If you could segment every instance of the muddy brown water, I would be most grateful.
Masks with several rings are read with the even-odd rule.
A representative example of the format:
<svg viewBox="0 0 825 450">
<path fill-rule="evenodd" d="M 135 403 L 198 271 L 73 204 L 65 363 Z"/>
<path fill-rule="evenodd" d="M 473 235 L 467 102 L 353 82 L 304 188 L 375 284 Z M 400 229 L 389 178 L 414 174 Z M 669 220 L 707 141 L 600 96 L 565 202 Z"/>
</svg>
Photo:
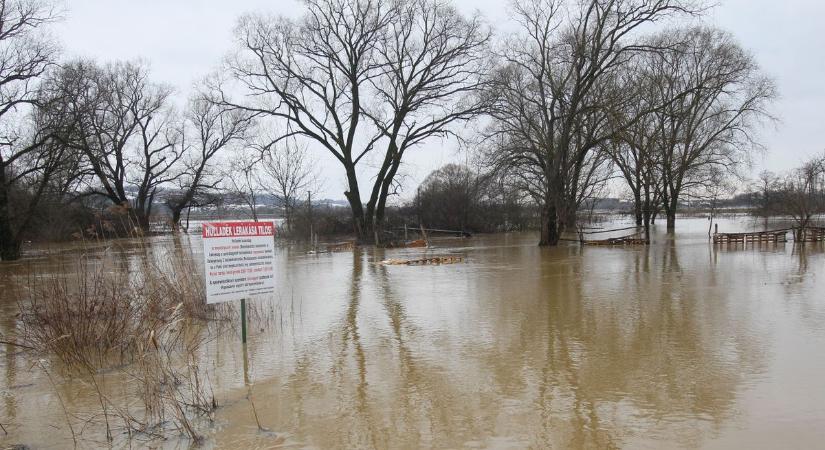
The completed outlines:
<svg viewBox="0 0 825 450">
<path fill-rule="evenodd" d="M 220 406 L 212 423 L 201 428 L 207 448 L 816 448 L 825 442 L 825 250 L 820 244 L 779 244 L 715 247 L 708 242 L 706 219 L 682 219 L 674 237 L 658 230 L 650 247 L 536 247 L 536 234 L 506 234 L 437 240 L 435 249 L 362 250 L 314 255 L 299 247 L 284 247 L 277 253 L 279 296 L 274 301 L 276 318 L 251 328 L 245 361 L 237 332 L 227 332 L 201 350 Z M 36 449 L 72 447 L 65 414 L 90 414 L 99 406 L 93 389 L 81 380 L 59 376 L 51 382 L 26 354 L 5 345 L 0 363 L 0 421 L 9 433 L 0 437 L 0 445 L 24 444 Z M 134 271 L 142 258 L 156 257 L 181 244 L 199 252 L 199 238 L 158 237 L 148 249 L 123 241 L 86 245 L 30 249 L 26 261 L 0 265 L 0 333 L 12 337 L 19 326 L 13 292 L 27 272 L 52 273 L 70 270 L 78 258 L 95 258 L 103 264 Z M 384 266 L 380 260 L 450 254 L 464 256 L 463 263 L 438 266 Z M 720 220 L 720 230 L 758 229 L 762 226 L 744 218 Z M 185 437 L 170 436 L 154 447 L 185 448 L 191 444 Z M 81 447 L 102 446 L 101 433 L 86 429 Z M 268 431 L 258 431 L 247 396 L 251 390 L 260 422 Z M 114 376 L 109 385 L 128 382 Z"/>
</svg>

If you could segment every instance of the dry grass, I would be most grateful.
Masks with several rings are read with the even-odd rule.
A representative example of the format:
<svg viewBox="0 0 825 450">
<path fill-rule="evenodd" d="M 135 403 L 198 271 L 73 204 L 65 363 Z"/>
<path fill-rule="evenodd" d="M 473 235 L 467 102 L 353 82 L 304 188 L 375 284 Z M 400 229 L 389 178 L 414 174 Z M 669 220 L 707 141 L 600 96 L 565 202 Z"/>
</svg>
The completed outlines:
<svg viewBox="0 0 825 450">
<path fill-rule="evenodd" d="M 69 429 L 87 430 L 98 424 L 105 427 L 107 441 L 112 442 L 114 430 L 120 427 L 126 435 L 162 439 L 172 428 L 188 436 L 196 443 L 201 440 L 192 419 L 209 418 L 217 406 L 206 371 L 198 363 L 199 350 L 208 339 L 213 339 L 222 328 L 221 324 L 234 314 L 231 307 L 206 305 L 203 280 L 190 254 L 177 254 L 159 263 L 150 258 L 142 258 L 142 267 L 108 269 L 112 265 L 81 257 L 73 266 L 70 276 L 30 274 L 24 295 L 18 300 L 21 313 L 20 345 L 62 363 L 59 367 L 80 376 L 93 387 L 99 399 L 100 411 L 87 417 L 74 417 L 83 424 Z M 105 379 L 117 375 L 130 379 L 127 398 L 115 397 L 107 393 Z"/>
<path fill-rule="evenodd" d="M 153 333 L 171 324 L 175 324 L 176 337 L 191 323 L 220 319 L 221 310 L 204 304 L 203 282 L 189 270 L 178 268 L 161 270 L 157 267 L 145 267 L 138 277 L 123 271 L 112 271 L 81 261 L 73 274 L 68 277 L 53 275 L 42 277 L 30 277 L 27 293 L 19 302 L 22 321 L 22 344 L 44 351 L 59 358 L 67 365 L 100 368 L 132 362 L 140 345 L 148 340 L 156 339 Z"/>
<path fill-rule="evenodd" d="M 61 371 L 70 372 L 73 379 L 82 379 L 96 394 L 99 407 L 85 414 L 64 410 L 73 439 L 97 445 L 130 444 L 133 439 L 147 441 L 162 440 L 173 434 L 188 436 L 195 445 L 202 441 L 201 425 L 211 423 L 217 405 L 208 371 L 200 362 L 205 344 L 226 331 L 238 332 L 239 308 L 233 304 L 206 305 L 203 272 L 185 245 L 176 242 L 172 251 L 165 254 L 143 237 L 128 242 L 132 257 L 101 255 L 100 248 L 112 245 L 98 242 L 70 264 L 48 274 L 30 273 L 19 301 L 21 324 L 15 345 L 48 362 L 37 364 L 52 382 Z M 251 331 L 284 327 L 294 314 L 294 299 L 287 310 L 271 303 L 249 302 L 247 313 Z"/>
</svg>

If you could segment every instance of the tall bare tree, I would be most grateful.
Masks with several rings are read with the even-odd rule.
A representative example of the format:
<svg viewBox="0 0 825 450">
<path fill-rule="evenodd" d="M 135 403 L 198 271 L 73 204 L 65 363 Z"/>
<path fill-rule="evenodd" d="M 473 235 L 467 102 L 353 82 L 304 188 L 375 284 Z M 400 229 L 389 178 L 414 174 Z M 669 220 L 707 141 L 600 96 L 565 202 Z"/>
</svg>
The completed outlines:
<svg viewBox="0 0 825 450">
<path fill-rule="evenodd" d="M 385 148 L 367 205 L 365 219 L 373 218 L 375 227 L 379 232 L 384 219 L 386 203 L 406 151 L 432 138 L 455 135 L 455 123 L 464 123 L 490 110 L 490 97 L 482 94 L 490 83 L 486 74 L 491 68 L 487 54 L 491 33 L 478 16 L 465 18 L 449 3 L 436 0 L 408 0 L 399 2 L 398 16 L 390 23 L 390 31 L 379 47 L 377 59 L 382 69 L 380 76 L 371 78 L 370 82 L 376 93 L 375 107 L 365 107 L 365 112 L 379 130 Z"/>
<path fill-rule="evenodd" d="M 222 190 L 227 194 L 233 202 L 240 202 L 249 209 L 250 216 L 254 221 L 258 221 L 258 203 L 262 192 L 259 173 L 263 155 L 258 148 L 242 147 L 235 150 L 228 159 L 222 172 L 221 183 Z"/>
<path fill-rule="evenodd" d="M 568 2 L 552 0 L 519 0 L 514 3 L 515 17 L 521 28 L 521 33 L 505 42 L 501 55 L 504 65 L 497 74 L 495 90 L 499 99 L 487 137 L 492 150 L 489 156 L 494 164 L 515 171 L 541 207 L 541 246 L 558 244 L 562 224 L 571 220 L 577 206 L 575 199 L 586 188 L 579 183 L 588 180 L 587 161 L 598 162 L 595 152 L 602 151 L 615 135 L 617 130 L 611 124 L 611 111 L 622 110 L 620 103 L 629 101 L 612 88 L 617 72 L 641 54 L 655 50 L 640 35 L 642 26 L 674 15 L 694 12 L 694 7 L 689 2 L 677 0 L 592 0 L 581 2 Z"/>
<path fill-rule="evenodd" d="M 283 209 L 287 230 L 293 232 L 293 214 L 300 202 L 299 200 L 303 192 L 308 189 L 318 191 L 314 186 L 317 180 L 317 175 L 306 149 L 293 140 L 286 140 L 274 145 L 267 145 L 262 148 L 262 157 L 260 166 L 259 181 L 262 190 L 269 193 L 276 198 Z"/>
<path fill-rule="evenodd" d="M 405 151 L 435 136 L 447 136 L 455 122 L 468 120 L 481 112 L 483 103 L 477 95 L 482 84 L 478 70 L 489 35 L 477 18 L 466 19 L 446 3 L 434 0 L 401 0 L 393 2 L 374 0 L 305 0 L 306 13 L 300 21 L 262 16 L 245 16 L 237 29 L 241 50 L 229 69 L 247 93 L 243 100 L 234 100 L 226 94 L 221 103 L 286 123 L 287 132 L 279 139 L 300 136 L 327 150 L 339 161 L 345 173 L 348 187 L 345 193 L 351 208 L 356 233 L 364 240 L 379 236 L 372 231 L 383 221 L 383 211 Z M 364 207 L 358 175 L 359 164 L 378 148 L 383 148 L 367 202 Z"/>
<path fill-rule="evenodd" d="M 659 53 L 655 52 L 645 55 L 628 67 L 618 80 L 618 87 L 633 101 L 625 104 L 623 109 L 612 112 L 616 134 L 607 147 L 616 169 L 624 180 L 633 198 L 636 225 L 644 225 L 646 239 L 650 240 L 650 228 L 654 212 L 660 208 L 662 188 L 660 169 L 660 153 L 658 132 L 655 113 L 662 106 L 653 89 L 653 78 L 645 63 L 652 58 L 658 58 Z"/>
<path fill-rule="evenodd" d="M 148 69 L 138 62 L 117 63 L 100 66 L 90 61 L 76 61 L 65 65 L 60 75 L 66 100 L 71 106 L 71 112 L 77 125 L 73 142 L 76 149 L 83 154 L 94 180 L 90 187 L 93 192 L 126 209 L 139 227 L 147 229 L 157 191 L 160 187 L 175 180 L 181 173 L 176 169 L 184 153 L 177 140 L 180 136 L 174 122 L 169 100 L 171 91 L 168 87 L 154 83 L 148 78 Z"/>
<path fill-rule="evenodd" d="M 786 215 L 793 218 L 798 228 L 795 232 L 797 240 L 801 238 L 812 224 L 815 217 L 825 213 L 825 155 L 818 155 L 803 163 L 801 167 L 791 171 L 778 182 L 777 190 L 772 194 L 775 200 L 774 211 L 781 215 Z"/>
<path fill-rule="evenodd" d="M 50 2 L 32 0 L 0 0 L 0 260 L 12 260 L 20 257 L 21 240 L 36 207 L 63 159 L 54 151 L 61 147 L 47 145 L 54 137 L 52 132 L 42 130 L 44 114 L 32 122 L 30 118 L 49 96 L 38 89 L 38 82 L 54 62 L 58 52 L 57 46 L 43 33 L 44 26 L 56 19 L 56 11 Z M 23 203 L 14 203 L 15 196 L 24 198 Z"/>
<path fill-rule="evenodd" d="M 662 46 L 666 45 L 671 49 L 652 59 L 652 69 L 655 81 L 653 89 L 662 106 L 655 114 L 656 135 L 658 139 L 660 170 L 663 183 L 662 204 L 667 217 L 667 229 L 672 230 L 675 226 L 676 214 L 680 199 L 685 192 L 713 183 L 714 167 L 730 173 L 747 161 L 751 150 L 759 147 L 754 134 L 756 125 L 770 116 L 766 108 L 776 95 L 773 81 L 762 74 L 752 56 L 740 47 L 727 32 L 703 26 L 680 30 L 669 30 L 658 38 Z"/>
<path fill-rule="evenodd" d="M 243 142 L 250 130 L 252 123 L 250 115 L 238 110 L 229 110 L 222 108 L 206 93 L 199 93 L 190 99 L 184 123 L 178 139 L 182 154 L 180 174 L 175 181 L 177 189 L 166 194 L 165 202 L 172 212 L 171 224 L 175 228 L 180 226 L 182 212 L 192 206 L 202 206 L 213 201 L 220 181 L 219 172 L 215 167 L 217 160 L 221 153 L 234 144 Z"/>
</svg>

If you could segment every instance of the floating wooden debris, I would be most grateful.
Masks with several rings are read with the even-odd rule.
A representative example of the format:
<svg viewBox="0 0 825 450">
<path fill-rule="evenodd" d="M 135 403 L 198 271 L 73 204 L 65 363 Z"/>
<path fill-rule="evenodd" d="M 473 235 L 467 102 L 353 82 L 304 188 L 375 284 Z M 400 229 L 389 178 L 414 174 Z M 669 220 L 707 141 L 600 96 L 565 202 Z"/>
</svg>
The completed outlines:
<svg viewBox="0 0 825 450">
<path fill-rule="evenodd" d="M 599 240 L 581 240 L 582 245 L 612 246 L 619 245 L 645 245 L 649 244 L 649 241 L 641 237 L 639 233 L 633 233 L 633 234 L 624 236 Z"/>
<path fill-rule="evenodd" d="M 463 262 L 464 258 L 461 256 L 449 255 L 451 256 L 440 256 L 416 259 L 390 259 L 382 261 L 382 264 L 389 265 L 430 265 L 453 264 Z"/>
<path fill-rule="evenodd" d="M 713 242 L 719 244 L 750 243 L 787 242 L 787 230 L 775 230 L 773 231 L 752 232 L 734 233 L 715 233 L 713 236 Z"/>
<path fill-rule="evenodd" d="M 348 241 L 344 242 L 337 243 L 326 245 L 326 250 L 329 252 L 345 251 L 354 249 L 355 245 L 355 241 Z"/>
<path fill-rule="evenodd" d="M 388 242 L 383 246 L 386 248 L 414 248 L 427 247 L 427 241 L 424 239 L 418 239 L 420 240 L 404 241 Z"/>
</svg>

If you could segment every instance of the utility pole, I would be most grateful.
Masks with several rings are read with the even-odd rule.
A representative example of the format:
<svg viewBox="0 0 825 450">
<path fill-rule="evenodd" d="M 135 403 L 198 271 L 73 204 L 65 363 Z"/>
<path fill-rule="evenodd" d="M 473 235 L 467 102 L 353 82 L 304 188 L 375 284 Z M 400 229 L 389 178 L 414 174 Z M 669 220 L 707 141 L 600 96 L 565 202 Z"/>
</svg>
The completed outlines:
<svg viewBox="0 0 825 450">
<path fill-rule="evenodd" d="M 312 210 L 311 201 L 311 192 L 309 189 L 307 192 L 307 201 L 308 215 L 310 230 L 309 236 L 311 245 L 313 242 L 314 237 L 313 226 Z"/>
</svg>

